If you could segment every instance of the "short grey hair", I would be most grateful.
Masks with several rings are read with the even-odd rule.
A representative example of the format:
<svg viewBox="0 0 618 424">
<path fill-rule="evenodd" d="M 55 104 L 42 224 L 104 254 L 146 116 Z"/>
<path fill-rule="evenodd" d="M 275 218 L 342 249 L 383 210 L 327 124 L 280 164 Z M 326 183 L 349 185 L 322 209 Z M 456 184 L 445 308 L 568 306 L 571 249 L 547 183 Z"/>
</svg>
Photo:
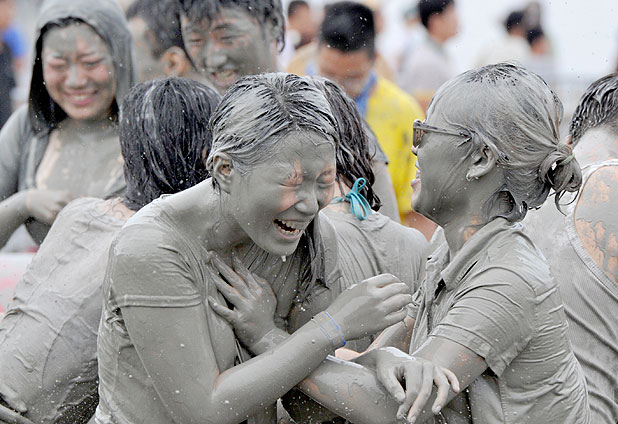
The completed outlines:
<svg viewBox="0 0 618 424">
<path fill-rule="evenodd" d="M 541 206 L 545 201 L 551 189 L 555 191 L 556 206 L 566 192 L 576 192 L 581 185 L 581 170 L 569 146 L 559 141 L 559 126 L 563 113 L 562 103 L 542 78 L 515 63 L 508 62 L 490 65 L 465 72 L 445 83 L 436 93 L 428 109 L 428 116 L 437 102 L 446 97 L 460 100 L 451 102 L 447 114 L 453 125 L 472 132 L 472 143 L 464 143 L 470 149 L 477 149 L 486 146 L 494 152 L 498 166 L 504 169 L 505 184 L 485 205 L 486 211 L 490 210 L 492 204 L 506 195 L 512 206 L 511 210 L 503 217 L 511 221 L 519 221 L 525 217 L 527 210 Z"/>
</svg>

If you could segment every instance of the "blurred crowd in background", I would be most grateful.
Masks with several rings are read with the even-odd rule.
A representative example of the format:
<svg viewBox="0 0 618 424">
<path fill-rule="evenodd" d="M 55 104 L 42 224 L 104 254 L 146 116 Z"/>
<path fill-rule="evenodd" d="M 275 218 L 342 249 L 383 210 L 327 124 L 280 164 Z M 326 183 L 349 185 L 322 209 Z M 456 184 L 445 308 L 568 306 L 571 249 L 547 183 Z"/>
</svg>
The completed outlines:
<svg viewBox="0 0 618 424">
<path fill-rule="evenodd" d="M 559 95 L 565 105 L 565 123 L 585 87 L 592 81 L 618 68 L 618 7 L 614 2 L 603 0 L 554 2 L 548 1 L 503 0 L 492 2 L 477 0 L 460 0 L 453 2 L 432 22 L 423 22 L 416 0 L 363 0 L 374 11 L 376 32 L 377 65 L 380 75 L 396 83 L 403 89 L 416 97 L 420 104 L 425 106 L 433 92 L 444 80 L 469 68 L 504 60 L 516 60 L 543 77 Z M 0 32 L 2 36 L 0 47 L 0 125 L 4 122 L 15 108 L 26 100 L 30 77 L 33 37 L 37 13 L 43 0 L 0 0 Z M 281 70 L 304 73 L 299 67 L 306 63 L 315 42 L 327 0 L 283 0 L 287 15 L 286 46 L 281 55 Z M 427 77 L 419 77 L 419 63 L 436 70 Z M 132 0 L 118 0 L 125 11 Z"/>
</svg>

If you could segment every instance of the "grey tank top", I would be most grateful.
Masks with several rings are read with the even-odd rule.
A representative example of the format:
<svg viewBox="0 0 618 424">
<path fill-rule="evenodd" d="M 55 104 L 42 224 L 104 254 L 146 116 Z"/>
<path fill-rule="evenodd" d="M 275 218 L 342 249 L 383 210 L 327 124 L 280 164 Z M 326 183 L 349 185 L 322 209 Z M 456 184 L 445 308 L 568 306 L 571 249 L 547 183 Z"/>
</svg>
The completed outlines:
<svg viewBox="0 0 618 424">
<path fill-rule="evenodd" d="M 618 317 L 618 285 L 608 277 L 587 251 L 579 237 L 575 225 L 575 211 L 579 194 L 567 205 L 562 207 L 565 217 L 556 209 L 552 201 L 548 201 L 538 212 L 531 211 L 526 219 L 526 227 L 531 237 L 547 258 L 553 275 L 557 282 L 562 296 L 569 324 L 568 333 L 574 352 L 584 371 L 586 378 L 592 417 L 591 422 L 601 424 L 618 424 Z M 610 166 L 618 166 L 618 159 L 593 164 L 583 169 L 583 187 L 593 173 L 601 167 Z"/>
</svg>

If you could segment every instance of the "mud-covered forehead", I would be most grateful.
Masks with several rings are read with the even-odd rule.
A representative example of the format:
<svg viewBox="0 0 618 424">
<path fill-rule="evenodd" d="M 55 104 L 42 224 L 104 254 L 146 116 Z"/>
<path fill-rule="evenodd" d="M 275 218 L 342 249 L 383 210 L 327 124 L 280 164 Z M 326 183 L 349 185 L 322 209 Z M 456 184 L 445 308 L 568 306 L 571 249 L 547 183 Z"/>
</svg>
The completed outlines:
<svg viewBox="0 0 618 424">
<path fill-rule="evenodd" d="M 81 49 L 77 53 L 81 55 L 95 54 L 106 55 L 112 62 L 110 47 L 92 27 L 81 21 L 77 20 L 73 20 L 65 25 L 50 25 L 43 35 L 42 58 L 49 54 L 58 55 L 65 57 L 69 57 L 78 50 L 78 44 Z"/>
<path fill-rule="evenodd" d="M 279 140 L 285 135 L 294 131 L 309 131 L 320 135 L 334 146 L 334 142 L 337 138 L 336 125 L 329 105 L 323 94 L 306 79 L 295 75 L 282 73 L 271 73 L 244 77 L 233 85 L 223 98 L 213 116 L 211 123 L 213 134 L 213 147 L 209 159 L 210 163 L 217 152 L 226 152 L 235 160 L 240 171 L 253 164 L 263 161 L 274 153 Z"/>
<path fill-rule="evenodd" d="M 255 18 L 263 25 L 269 25 L 274 29 L 277 34 L 277 41 L 280 46 L 283 46 L 284 40 L 284 19 L 282 9 L 282 5 L 280 0 L 213 0 L 209 1 L 199 0 L 180 0 L 182 13 L 191 22 L 214 21 L 222 8 L 237 8 L 246 11 L 246 13 Z"/>
</svg>

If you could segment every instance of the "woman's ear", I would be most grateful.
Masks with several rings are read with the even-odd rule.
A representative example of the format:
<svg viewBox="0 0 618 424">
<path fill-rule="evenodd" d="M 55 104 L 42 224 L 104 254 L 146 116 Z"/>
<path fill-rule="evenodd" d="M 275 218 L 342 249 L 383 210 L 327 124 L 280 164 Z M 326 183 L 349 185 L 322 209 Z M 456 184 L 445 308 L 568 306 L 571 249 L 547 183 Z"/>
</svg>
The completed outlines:
<svg viewBox="0 0 618 424">
<path fill-rule="evenodd" d="M 214 158 L 213 163 L 213 167 L 212 176 L 215 180 L 222 191 L 229 194 L 231 190 L 232 180 L 234 177 L 235 173 L 233 169 L 231 158 L 227 154 L 223 153 L 217 153 Z"/>
<path fill-rule="evenodd" d="M 472 160 L 465 178 L 469 181 L 472 181 L 473 179 L 477 179 L 491 172 L 495 168 L 497 160 L 496 156 L 493 150 L 484 144 L 483 148 L 475 150 L 471 155 Z"/>
</svg>

